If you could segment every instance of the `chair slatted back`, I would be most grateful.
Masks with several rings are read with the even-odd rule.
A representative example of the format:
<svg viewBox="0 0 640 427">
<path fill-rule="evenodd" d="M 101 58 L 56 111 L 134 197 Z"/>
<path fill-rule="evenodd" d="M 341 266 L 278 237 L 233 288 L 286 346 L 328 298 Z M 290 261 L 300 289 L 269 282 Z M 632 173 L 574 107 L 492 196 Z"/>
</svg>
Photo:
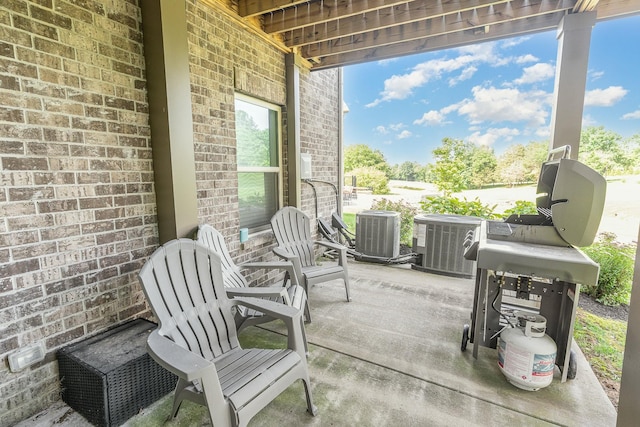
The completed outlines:
<svg viewBox="0 0 640 427">
<path fill-rule="evenodd" d="M 197 237 L 197 241 L 203 245 L 212 249 L 221 257 L 223 277 L 225 287 L 230 288 L 239 288 L 248 286 L 246 280 L 234 262 L 228 250 L 223 237 L 221 233 L 210 225 L 205 224 L 199 226 Z"/>
<path fill-rule="evenodd" d="M 223 283 L 220 257 L 209 249 L 190 239 L 176 239 L 167 243 L 156 250 L 142 268 L 139 275 L 146 296 L 156 317 L 160 323 L 159 333 L 185 348 L 207 359 L 212 360 L 239 346 L 233 317 Z"/>
<path fill-rule="evenodd" d="M 315 256 L 310 229 L 310 219 L 305 213 L 294 207 L 288 206 L 281 209 L 275 213 L 271 220 L 271 226 L 279 246 L 286 248 L 289 251 L 298 256 L 303 267 L 315 266 Z"/>
</svg>

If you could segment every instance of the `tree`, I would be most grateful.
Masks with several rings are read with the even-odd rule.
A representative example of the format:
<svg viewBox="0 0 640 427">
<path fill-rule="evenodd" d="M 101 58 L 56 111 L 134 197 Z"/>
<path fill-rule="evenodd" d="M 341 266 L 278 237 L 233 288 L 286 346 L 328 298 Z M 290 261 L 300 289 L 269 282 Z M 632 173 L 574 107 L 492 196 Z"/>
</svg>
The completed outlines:
<svg viewBox="0 0 640 427">
<path fill-rule="evenodd" d="M 399 165 L 395 165 L 390 169 L 392 170 L 391 177 L 395 179 L 407 181 L 425 181 L 425 167 L 416 162 L 406 161 Z"/>
<path fill-rule="evenodd" d="M 458 192 L 468 188 L 471 182 L 471 163 L 473 147 L 472 143 L 466 143 L 461 140 L 453 139 L 447 137 L 442 140 L 442 145 L 432 151 L 433 156 L 436 161 L 429 169 L 430 178 L 437 187 L 441 191 L 448 195 L 454 192 Z"/>
<path fill-rule="evenodd" d="M 357 168 L 371 167 L 383 172 L 387 178 L 391 178 L 391 169 L 386 160 L 383 153 L 379 150 L 374 150 L 364 144 L 348 145 L 344 151 L 344 172 L 350 172 Z"/>
<path fill-rule="evenodd" d="M 269 129 L 259 129 L 252 117 L 245 111 L 239 109 L 236 113 L 236 125 L 237 139 L 242 142 L 237 147 L 238 165 L 245 166 L 270 166 L 270 151 L 272 148 L 270 144 Z"/>
<path fill-rule="evenodd" d="M 623 151 L 627 156 L 629 160 L 629 165 L 624 173 L 635 174 L 640 173 L 640 134 L 635 134 L 623 141 Z"/>
<path fill-rule="evenodd" d="M 526 182 L 536 182 L 539 174 L 541 165 L 546 159 L 548 151 L 548 142 L 531 142 L 526 145 L 520 144 L 514 144 L 507 149 L 498 160 L 499 179 L 506 184 L 514 185 Z"/>
<path fill-rule="evenodd" d="M 578 159 L 604 176 L 623 173 L 632 165 L 632 158 L 623 150 L 622 143 L 622 137 L 618 134 L 612 131 L 605 130 L 603 126 L 595 127 L 588 127 L 582 131 L 580 139 L 580 150 Z"/>
<path fill-rule="evenodd" d="M 497 160 L 493 150 L 487 147 L 473 147 L 471 155 L 471 178 L 470 182 L 473 186 L 478 188 L 496 181 Z"/>
<path fill-rule="evenodd" d="M 387 176 L 381 171 L 372 167 L 364 167 L 360 168 L 356 168 L 350 172 L 357 177 L 357 182 L 359 187 L 367 187 L 371 189 L 373 194 L 385 195 L 389 193 L 388 182 Z"/>
</svg>

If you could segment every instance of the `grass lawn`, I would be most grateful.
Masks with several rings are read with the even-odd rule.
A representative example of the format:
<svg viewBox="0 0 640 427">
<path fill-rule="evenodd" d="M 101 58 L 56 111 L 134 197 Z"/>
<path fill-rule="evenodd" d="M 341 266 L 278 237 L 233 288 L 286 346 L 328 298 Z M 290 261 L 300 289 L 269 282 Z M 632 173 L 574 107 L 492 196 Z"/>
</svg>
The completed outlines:
<svg viewBox="0 0 640 427">
<path fill-rule="evenodd" d="M 608 319 L 596 316 L 582 309 L 578 309 L 574 326 L 574 338 L 586 357 L 599 380 L 613 404 L 617 408 L 626 336 L 627 324 L 621 321 Z"/>
<path fill-rule="evenodd" d="M 342 216 L 343 221 L 345 222 L 351 232 L 355 233 L 356 229 L 356 214 L 352 213 L 343 213 Z"/>
</svg>

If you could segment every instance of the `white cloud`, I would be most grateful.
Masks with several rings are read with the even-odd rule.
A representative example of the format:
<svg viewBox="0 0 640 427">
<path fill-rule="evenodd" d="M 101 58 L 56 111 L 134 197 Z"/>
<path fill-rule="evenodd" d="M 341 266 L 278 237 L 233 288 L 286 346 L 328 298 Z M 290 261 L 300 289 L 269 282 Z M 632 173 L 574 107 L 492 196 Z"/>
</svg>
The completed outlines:
<svg viewBox="0 0 640 427">
<path fill-rule="evenodd" d="M 424 113 L 420 119 L 417 119 L 412 123 L 418 125 L 423 125 L 434 126 L 441 125 L 445 123 L 446 116 L 442 112 L 434 110 Z"/>
<path fill-rule="evenodd" d="M 392 130 L 397 131 L 406 127 L 403 123 L 398 123 L 396 124 L 390 124 L 389 127 Z"/>
<path fill-rule="evenodd" d="M 412 133 L 406 129 L 399 134 L 397 135 L 397 139 L 404 139 L 408 138 L 412 136 Z"/>
<path fill-rule="evenodd" d="M 517 46 L 522 43 L 530 39 L 530 36 L 522 36 L 524 37 L 519 37 L 507 39 L 506 40 L 502 42 L 501 46 L 504 48 L 509 48 Z"/>
<path fill-rule="evenodd" d="M 532 126 L 543 126 L 549 113 L 545 107 L 550 101 L 550 95 L 543 91 L 536 91 L 522 92 L 516 88 L 500 89 L 489 87 L 476 86 L 472 89 L 473 99 L 468 99 L 459 104 L 458 113 L 462 115 L 466 115 L 473 125 L 484 121 L 499 122 L 524 122 Z"/>
<path fill-rule="evenodd" d="M 588 78 L 592 81 L 598 80 L 600 78 L 605 74 L 603 71 L 600 71 L 588 70 Z"/>
<path fill-rule="evenodd" d="M 534 62 L 538 61 L 538 58 L 531 54 L 526 54 L 515 58 L 515 63 L 518 64 L 522 64 L 527 63 Z"/>
<path fill-rule="evenodd" d="M 399 59 L 397 58 L 391 58 L 387 59 L 379 60 L 377 63 L 382 66 L 386 66 L 395 62 Z"/>
<path fill-rule="evenodd" d="M 459 76 L 455 77 L 449 79 L 449 85 L 450 87 L 454 86 L 459 82 L 470 79 L 474 75 L 477 70 L 477 67 L 473 66 L 469 66 L 462 71 Z"/>
<path fill-rule="evenodd" d="M 551 131 L 550 126 L 544 126 L 536 129 L 535 134 L 537 136 L 541 138 L 549 138 L 551 134 Z"/>
<path fill-rule="evenodd" d="M 517 129 L 511 128 L 488 128 L 486 133 L 482 134 L 478 131 L 467 137 L 467 140 L 479 146 L 491 146 L 499 139 L 503 139 L 507 141 L 511 141 L 514 136 L 518 136 L 521 132 Z"/>
<path fill-rule="evenodd" d="M 590 91 L 586 91 L 585 95 L 584 106 L 596 106 L 607 107 L 612 106 L 622 99 L 627 94 L 627 90 L 620 86 L 611 86 L 605 89 L 595 89 Z"/>
<path fill-rule="evenodd" d="M 555 68 L 553 65 L 545 63 L 539 63 L 532 66 L 524 68 L 522 76 L 514 81 L 515 85 L 529 84 L 549 79 L 555 77 Z"/>
<path fill-rule="evenodd" d="M 380 125 L 375 128 L 376 133 L 383 134 L 383 135 L 388 133 L 388 131 L 385 127 L 385 126 Z"/>
<path fill-rule="evenodd" d="M 466 46 L 456 50 L 461 54 L 452 59 L 440 58 L 431 60 L 418 64 L 408 73 L 400 75 L 393 75 L 384 81 L 384 90 L 380 93 L 380 97 L 365 106 L 369 108 L 374 107 L 383 102 L 405 99 L 411 95 L 414 89 L 422 86 L 433 80 L 440 79 L 444 73 L 451 73 L 463 69 L 461 76 L 466 77 L 469 73 L 473 74 L 476 70 L 473 64 L 488 63 L 493 66 L 502 65 L 512 59 L 501 58 L 495 51 L 495 43 L 482 43 L 484 44 Z"/>
<path fill-rule="evenodd" d="M 640 110 L 636 110 L 636 111 L 629 113 L 624 114 L 622 117 L 623 120 L 627 120 L 640 119 Z"/>
</svg>

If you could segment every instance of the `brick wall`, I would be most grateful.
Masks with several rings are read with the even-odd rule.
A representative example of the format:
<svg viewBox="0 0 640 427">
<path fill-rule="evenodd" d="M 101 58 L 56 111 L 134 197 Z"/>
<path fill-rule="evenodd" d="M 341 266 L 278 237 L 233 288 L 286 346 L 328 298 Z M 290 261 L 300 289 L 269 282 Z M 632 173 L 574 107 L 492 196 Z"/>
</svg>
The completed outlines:
<svg viewBox="0 0 640 427">
<path fill-rule="evenodd" d="M 0 426 L 11 425 L 45 408 L 59 396 L 55 350 L 131 318 L 149 315 L 135 274 L 158 243 L 140 14 L 137 0 L 1 0 L 0 11 L 0 357 Z M 197 0 L 187 0 L 187 7 L 199 221 L 219 228 L 225 235 L 233 256 L 239 261 L 272 258 L 273 237 L 269 231 L 252 237 L 242 250 L 239 244 L 235 135 L 234 92 L 238 90 L 279 105 L 285 104 L 286 85 L 283 53 Z M 314 177 L 337 183 L 338 105 L 337 70 L 302 74 L 302 150 L 313 154 Z M 20 373 L 10 373 L 5 357 L 13 351 L 36 341 L 46 344 L 47 360 Z M 320 211 L 327 217 L 335 206 L 335 196 L 330 186 L 319 190 Z M 316 208 L 308 189 L 303 187 L 305 210 L 314 217 Z M 251 280 L 258 282 L 275 277 L 276 273 L 250 275 Z"/>
<path fill-rule="evenodd" d="M 236 147 L 234 97 L 236 91 L 279 105 L 284 105 L 286 100 L 284 54 L 258 37 L 226 19 L 224 15 L 197 1 L 187 1 L 187 25 L 189 36 L 190 67 L 192 87 L 192 105 L 194 116 L 194 147 L 196 166 L 196 182 L 198 194 L 199 222 L 211 224 L 223 234 L 231 254 L 238 263 L 252 259 L 272 259 L 273 234 L 269 231 L 253 235 L 241 250 L 239 239 L 238 184 L 236 168 Z M 281 276 L 280 272 L 252 271 L 246 272 L 250 282 L 260 283 Z"/>
<path fill-rule="evenodd" d="M 339 140 L 340 106 L 341 102 L 339 87 L 338 70 L 334 69 L 320 72 L 301 73 L 301 152 L 312 154 L 312 179 L 331 182 L 337 187 L 339 183 L 339 165 L 338 154 L 340 150 Z M 307 184 L 302 184 L 302 202 L 304 211 L 314 219 L 317 205 L 318 215 L 325 218 L 330 218 L 331 213 L 337 211 L 337 202 L 335 190 L 329 185 L 322 183 L 314 183 L 317 194 L 317 201 L 314 196 L 313 189 Z"/>
<path fill-rule="evenodd" d="M 56 348 L 148 312 L 135 274 L 158 242 L 144 72 L 140 11 L 135 1 L 2 0 L 0 7 L 0 344 L 0 425 L 9 425 L 38 411 L 59 397 L 56 362 L 52 362 Z M 14 350 L 35 342 L 43 342 L 48 353 L 46 361 L 19 373 L 9 372 L 5 357 Z"/>
</svg>

